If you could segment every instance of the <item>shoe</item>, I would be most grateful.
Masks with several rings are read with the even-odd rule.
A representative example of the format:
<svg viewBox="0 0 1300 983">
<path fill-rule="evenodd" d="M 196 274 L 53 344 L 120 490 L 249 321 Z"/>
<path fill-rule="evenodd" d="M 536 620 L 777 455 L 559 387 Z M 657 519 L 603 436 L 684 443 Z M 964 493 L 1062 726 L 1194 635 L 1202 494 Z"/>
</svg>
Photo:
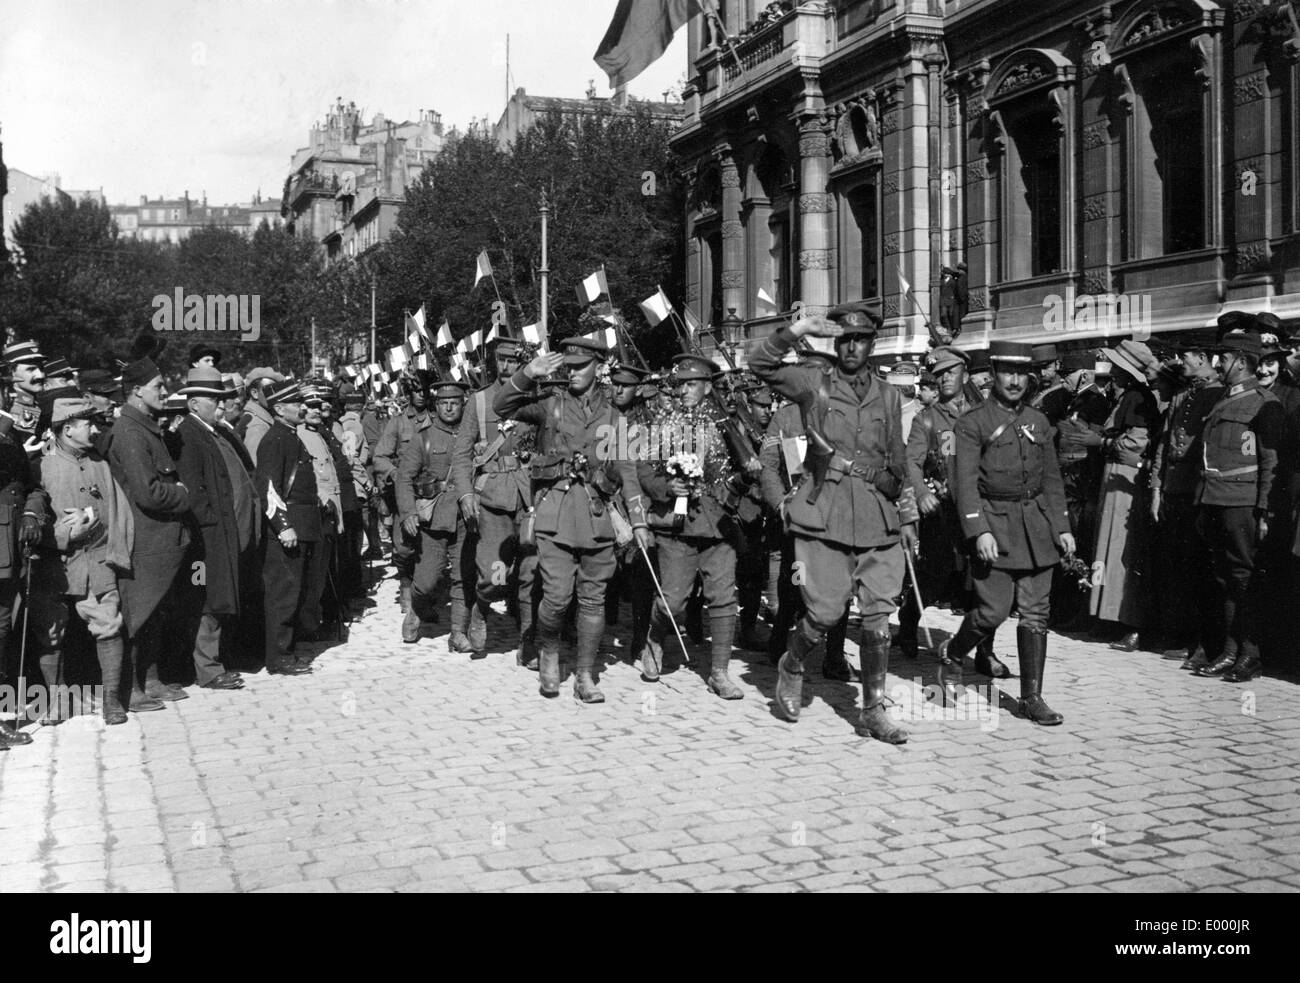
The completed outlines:
<svg viewBox="0 0 1300 983">
<path fill-rule="evenodd" d="M 516 654 L 516 664 L 534 672 L 538 671 L 538 658 L 534 638 L 533 629 L 530 627 L 520 631 L 520 646 Z"/>
<path fill-rule="evenodd" d="M 243 689 L 245 685 L 244 679 L 237 673 L 225 673 L 205 684 L 202 684 L 200 688 L 211 690 L 220 690 L 231 691 Z"/>
<path fill-rule="evenodd" d="M 313 673 L 312 667 L 296 664 L 290 664 L 283 666 L 267 666 L 267 671 L 268 675 L 277 676 L 301 676 Z"/>
<path fill-rule="evenodd" d="M 893 721 L 882 704 L 876 704 L 861 711 L 855 727 L 856 732 L 863 736 L 867 736 L 884 743 L 899 745 L 907 743 L 908 733 Z"/>
<path fill-rule="evenodd" d="M 1221 678 L 1225 682 L 1236 683 L 1247 682 L 1259 675 L 1262 669 L 1262 662 L 1259 654 L 1241 655 L 1231 668 L 1225 672 Z"/>
<path fill-rule="evenodd" d="M 744 692 L 731 678 L 725 669 L 721 670 L 713 669 L 710 675 L 707 684 L 710 691 L 720 698 L 727 701 L 735 701 L 744 699 Z"/>
<path fill-rule="evenodd" d="M 0 750 L 7 750 L 12 747 L 25 746 L 33 743 L 33 739 L 28 735 L 17 730 L 6 722 L 0 722 Z"/>
<path fill-rule="evenodd" d="M 422 622 L 420 617 L 413 607 L 408 607 L 401 626 L 402 641 L 406 644 L 415 644 L 421 639 Z"/>
<path fill-rule="evenodd" d="M 1041 691 L 1046 658 L 1047 642 L 1047 633 L 1020 625 L 1017 630 L 1018 653 L 1020 664 L 1021 686 L 1021 709 L 1026 719 L 1042 726 L 1057 726 L 1063 723 L 1063 716 L 1048 706 L 1042 698 Z"/>
<path fill-rule="evenodd" d="M 885 692 L 891 643 L 888 631 L 876 633 L 864 630 L 860 636 L 863 688 L 863 707 L 855 727 L 856 732 L 887 744 L 898 745 L 905 744 L 909 738 L 907 732 L 891 719 L 885 707 Z"/>
<path fill-rule="evenodd" d="M 1132 631 L 1125 634 L 1110 645 L 1111 649 L 1124 652 L 1138 652 L 1141 648 L 1140 637 L 1140 633 L 1136 631 Z"/>
<path fill-rule="evenodd" d="M 1209 678 L 1217 678 L 1222 676 L 1234 667 L 1238 657 L 1237 651 L 1227 650 L 1217 660 L 1196 670 L 1195 674 L 1200 677 Z"/>
<path fill-rule="evenodd" d="M 1008 667 L 999 660 L 990 644 L 977 647 L 974 663 L 975 671 L 980 674 L 995 679 L 1009 679 L 1012 675 Z"/>
<path fill-rule="evenodd" d="M 778 664 L 778 679 L 774 694 L 776 709 L 779 716 L 791 723 L 798 721 L 802 708 L 802 692 L 806 659 L 821 642 L 820 638 L 810 639 L 805 633 L 803 622 L 791 632 L 788 649 Z"/>
<path fill-rule="evenodd" d="M 576 701 L 585 704 L 600 704 L 605 702 L 605 697 L 596 684 L 590 670 L 578 670 L 575 675 L 573 695 Z"/>
<path fill-rule="evenodd" d="M 642 680 L 648 683 L 655 683 L 659 681 L 663 666 L 663 650 L 661 642 L 652 637 L 648 637 L 642 655 L 642 669 L 641 676 Z"/>
<path fill-rule="evenodd" d="M 459 632 L 453 632 L 449 639 L 449 651 L 458 654 L 473 654 L 476 650 L 465 633 Z"/>
<path fill-rule="evenodd" d="M 1194 674 L 1198 674 L 1199 670 L 1209 664 L 1208 657 L 1203 647 L 1198 646 L 1195 650 L 1189 653 L 1180 666 L 1180 669 L 1190 671 Z"/>
<path fill-rule="evenodd" d="M 106 726 L 116 726 L 125 724 L 128 720 L 128 715 L 119 702 L 115 702 L 111 705 L 106 702 L 103 711 L 103 718 Z"/>
<path fill-rule="evenodd" d="M 174 683 L 155 687 L 146 687 L 145 694 L 149 698 L 163 702 L 179 702 L 189 698 L 189 694 L 182 688 Z"/>
<path fill-rule="evenodd" d="M 165 702 L 149 697 L 142 691 L 137 690 L 132 692 L 128 709 L 133 713 L 159 711 L 165 709 Z"/>
</svg>

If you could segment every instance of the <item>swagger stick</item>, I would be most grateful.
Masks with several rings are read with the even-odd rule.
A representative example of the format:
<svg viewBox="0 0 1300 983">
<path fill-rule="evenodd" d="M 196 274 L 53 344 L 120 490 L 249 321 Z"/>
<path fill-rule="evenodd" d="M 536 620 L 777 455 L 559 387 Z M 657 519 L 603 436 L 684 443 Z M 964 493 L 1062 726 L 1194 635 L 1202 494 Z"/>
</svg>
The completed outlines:
<svg viewBox="0 0 1300 983">
<path fill-rule="evenodd" d="M 655 571 L 652 563 L 644 546 L 638 542 L 638 547 L 645 562 L 659 597 L 672 624 L 680 645 L 687 665 L 693 664 L 690 655 L 680 630 L 674 618 Z"/>
<path fill-rule="evenodd" d="M 911 550 L 904 549 L 905 560 L 909 577 L 911 581 L 914 595 L 920 614 L 921 624 L 925 634 L 927 649 L 934 651 L 932 638 L 925 612 L 925 606 L 920 591 Z"/>
</svg>

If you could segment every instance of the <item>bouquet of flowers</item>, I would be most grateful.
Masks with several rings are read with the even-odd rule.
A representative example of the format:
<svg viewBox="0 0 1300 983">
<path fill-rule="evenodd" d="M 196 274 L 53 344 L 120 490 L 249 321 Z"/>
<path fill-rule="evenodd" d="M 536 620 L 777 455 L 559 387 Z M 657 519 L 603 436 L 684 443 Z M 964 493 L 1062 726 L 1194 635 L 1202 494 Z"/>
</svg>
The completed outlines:
<svg viewBox="0 0 1300 983">
<path fill-rule="evenodd" d="M 679 479 L 686 482 L 690 490 L 687 496 L 677 496 L 673 515 L 684 518 L 688 515 L 689 499 L 699 497 L 699 487 L 704 478 L 704 462 L 698 454 L 690 452 L 679 452 L 672 455 L 665 464 L 666 475 L 671 479 Z"/>
<path fill-rule="evenodd" d="M 1062 569 L 1066 574 L 1075 578 L 1078 591 L 1085 593 L 1090 593 L 1093 586 L 1092 570 L 1088 564 L 1076 554 L 1069 559 L 1062 561 Z"/>
</svg>

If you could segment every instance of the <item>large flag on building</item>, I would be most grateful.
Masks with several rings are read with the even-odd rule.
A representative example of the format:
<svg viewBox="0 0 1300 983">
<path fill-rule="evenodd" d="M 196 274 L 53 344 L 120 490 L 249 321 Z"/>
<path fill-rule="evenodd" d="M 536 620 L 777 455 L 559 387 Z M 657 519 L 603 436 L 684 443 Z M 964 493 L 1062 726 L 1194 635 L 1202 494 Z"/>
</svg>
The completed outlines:
<svg viewBox="0 0 1300 983">
<path fill-rule="evenodd" d="M 608 75 L 611 87 L 627 84 L 663 55 L 679 28 L 691 18 L 705 10 L 701 0 L 619 0 L 613 19 L 594 57 L 596 62 Z"/>
</svg>

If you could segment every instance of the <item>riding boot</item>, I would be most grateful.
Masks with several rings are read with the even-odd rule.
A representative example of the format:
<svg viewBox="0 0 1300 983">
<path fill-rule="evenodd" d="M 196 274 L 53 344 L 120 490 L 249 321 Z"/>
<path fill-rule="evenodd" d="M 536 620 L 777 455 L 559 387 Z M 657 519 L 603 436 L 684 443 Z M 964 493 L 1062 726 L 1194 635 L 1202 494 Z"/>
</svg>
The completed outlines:
<svg viewBox="0 0 1300 983">
<path fill-rule="evenodd" d="M 23 746 L 33 743 L 32 738 L 18 729 L 25 720 L 25 707 L 15 704 L 15 722 L 11 724 L 5 721 L 0 721 L 0 750 L 7 750 L 12 747 Z M 0 688 L 8 688 L 8 682 L 4 674 L 2 645 L 0 647 Z"/>
<path fill-rule="evenodd" d="M 822 634 L 810 625 L 806 617 L 800 620 L 791 633 L 788 650 L 778 664 L 778 679 L 774 696 L 778 715 L 790 722 L 797 722 L 802 708 L 802 689 L 806 661 L 822 641 Z"/>
<path fill-rule="evenodd" d="M 475 603 L 470 610 L 470 617 L 467 635 L 472 650 L 477 654 L 481 655 L 486 653 L 487 645 L 487 629 L 486 612 L 480 604 Z"/>
<path fill-rule="evenodd" d="M 736 615 L 729 611 L 725 613 L 714 611 L 710 615 L 711 633 L 711 670 L 708 682 L 709 689 L 721 699 L 730 701 L 743 699 L 744 693 L 729 676 L 728 669 L 736 623 Z"/>
<path fill-rule="evenodd" d="M 981 641 L 976 648 L 975 665 L 975 672 L 996 679 L 1002 679 L 1011 678 L 1011 673 L 1008 667 L 998 659 L 994 651 L 993 637 L 989 636 Z"/>
<path fill-rule="evenodd" d="M 1055 726 L 1063 723 L 1063 716 L 1050 708 L 1042 699 L 1041 692 L 1046 659 L 1047 631 L 1019 625 L 1017 632 L 1018 651 L 1021 677 L 1021 709 L 1027 719 L 1042 726 Z"/>
<path fill-rule="evenodd" d="M 968 615 L 954 636 L 939 645 L 937 653 L 940 663 L 938 677 L 946 700 L 955 705 L 957 701 L 957 688 L 962 686 L 964 681 L 963 660 L 986 636 L 984 632 L 974 626 Z"/>
<path fill-rule="evenodd" d="M 124 647 L 121 674 L 129 680 L 130 691 L 128 707 L 129 712 L 148 712 L 159 711 L 165 708 L 165 703 L 147 696 L 141 684 L 138 669 L 138 661 L 141 657 L 137 646 L 133 645 L 128 648 Z"/>
<path fill-rule="evenodd" d="M 896 639 L 896 643 L 901 655 L 910 659 L 917 659 L 919 648 L 917 638 L 918 628 L 920 621 L 920 612 L 914 597 L 909 594 L 899 609 L 899 629 Z"/>
<path fill-rule="evenodd" d="M 468 654 L 483 651 L 474 647 L 471 640 L 466 633 L 469 626 L 469 613 L 463 592 L 454 588 L 450 593 L 450 630 L 449 647 L 450 651 L 460 654 Z"/>
<path fill-rule="evenodd" d="M 593 612 L 580 610 L 577 617 L 576 630 L 577 634 L 574 697 L 579 703 L 596 704 L 605 702 L 605 697 L 597 686 L 593 675 L 605 626 L 603 612 L 598 609 Z"/>
<path fill-rule="evenodd" d="M 877 632 L 864 628 L 860 636 L 860 647 L 862 664 L 863 708 L 857 723 L 858 732 L 882 742 L 896 745 L 906 743 L 909 735 L 890 718 L 884 704 L 891 641 L 888 629 Z"/>
<path fill-rule="evenodd" d="M 845 657 L 845 646 L 848 624 L 847 612 L 836 624 L 827 631 L 825 649 L 822 666 L 822 677 L 829 681 L 848 682 L 852 681 L 852 669 Z"/>
<path fill-rule="evenodd" d="M 101 671 L 103 694 L 103 718 L 106 725 L 113 726 L 127 723 L 127 714 L 122 702 L 122 689 L 121 685 L 124 653 L 124 643 L 120 636 L 96 641 L 96 652 Z"/>
<path fill-rule="evenodd" d="M 539 619 L 535 627 L 535 639 L 538 652 L 539 670 L 539 688 L 542 696 L 549 698 L 559 697 L 560 683 L 559 632 L 557 628 L 547 625 L 544 619 Z"/>
<path fill-rule="evenodd" d="M 641 657 L 643 681 L 650 683 L 658 682 L 664 666 L 664 650 L 663 646 L 667 633 L 664 623 L 670 617 L 662 612 L 657 603 L 652 610 L 645 644 Z"/>
</svg>

